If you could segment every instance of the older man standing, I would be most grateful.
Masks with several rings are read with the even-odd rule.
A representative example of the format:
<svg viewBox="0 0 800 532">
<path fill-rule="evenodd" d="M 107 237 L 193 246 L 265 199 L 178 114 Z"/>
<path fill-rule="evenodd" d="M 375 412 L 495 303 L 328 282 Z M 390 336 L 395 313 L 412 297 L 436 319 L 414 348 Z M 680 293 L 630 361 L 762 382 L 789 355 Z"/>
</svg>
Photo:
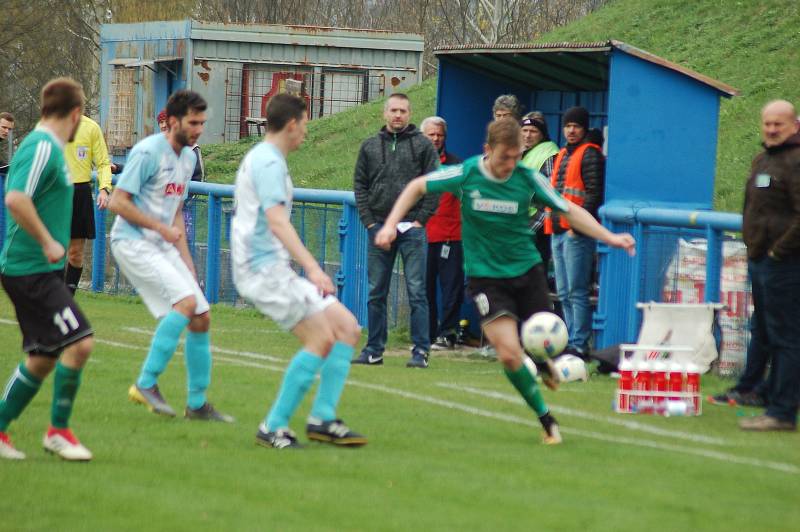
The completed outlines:
<svg viewBox="0 0 800 532">
<path fill-rule="evenodd" d="M 768 404 L 765 414 L 740 421 L 742 430 L 761 431 L 796 431 L 800 398 L 800 337 L 797 326 L 800 321 L 800 135 L 794 105 L 782 99 L 768 103 L 762 110 L 762 134 L 764 150 L 755 157 L 746 186 L 743 219 L 743 236 L 747 249 L 754 307 L 751 323 L 751 336 L 747 365 L 756 380 L 762 378 L 770 354 L 772 363 L 767 383 Z"/>
<path fill-rule="evenodd" d="M 387 301 L 394 262 L 398 252 L 402 256 L 410 309 L 410 328 L 413 345 L 408 367 L 427 368 L 430 345 L 427 302 L 425 286 L 427 243 L 424 226 L 436 208 L 437 196 L 428 196 L 418 201 L 398 225 L 397 238 L 387 251 L 374 245 L 374 239 L 403 188 L 413 179 L 436 169 L 439 164 L 439 157 L 430 141 L 410 122 L 411 106 L 408 97 L 401 93 L 395 93 L 388 98 L 384 107 L 385 125 L 378 134 L 365 140 L 361 145 L 354 173 L 354 192 L 360 217 L 369 234 L 368 263 L 369 294 L 368 307 L 368 342 L 354 364 L 381 365 L 387 337 Z"/>
<path fill-rule="evenodd" d="M 463 251 L 461 237 L 460 200 L 450 192 L 445 192 L 440 195 L 437 209 L 426 225 L 428 245 L 426 285 L 429 314 L 429 331 L 433 350 L 447 350 L 455 348 L 460 308 L 463 302 L 464 286 Z M 459 157 L 446 151 L 445 146 L 447 127 L 446 120 L 437 116 L 432 116 L 423 120 L 420 127 L 424 135 L 431 140 L 439 155 L 439 160 L 442 165 L 453 165 L 463 162 Z M 441 321 L 438 312 L 437 283 L 441 293 Z"/>
</svg>

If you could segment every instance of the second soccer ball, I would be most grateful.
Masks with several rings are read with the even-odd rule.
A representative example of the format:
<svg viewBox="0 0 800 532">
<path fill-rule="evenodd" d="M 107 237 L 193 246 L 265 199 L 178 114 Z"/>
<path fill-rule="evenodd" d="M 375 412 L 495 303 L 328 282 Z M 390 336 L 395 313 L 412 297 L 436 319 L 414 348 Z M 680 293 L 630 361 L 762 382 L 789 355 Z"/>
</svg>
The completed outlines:
<svg viewBox="0 0 800 532">
<path fill-rule="evenodd" d="M 530 317 L 522 326 L 521 333 L 521 338 L 524 348 L 532 355 L 538 358 L 548 357 L 553 358 L 564 350 L 568 341 L 568 333 L 566 325 L 560 317 L 550 312 L 539 312 Z"/>
</svg>

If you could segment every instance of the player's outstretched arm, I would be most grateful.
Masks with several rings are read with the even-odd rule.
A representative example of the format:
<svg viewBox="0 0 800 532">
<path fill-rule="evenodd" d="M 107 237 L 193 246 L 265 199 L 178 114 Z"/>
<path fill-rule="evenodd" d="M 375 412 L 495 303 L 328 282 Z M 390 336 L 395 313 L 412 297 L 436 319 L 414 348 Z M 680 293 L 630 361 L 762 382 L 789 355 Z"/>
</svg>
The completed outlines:
<svg viewBox="0 0 800 532">
<path fill-rule="evenodd" d="M 291 222 L 285 206 L 281 204 L 266 209 L 265 214 L 271 231 L 287 250 L 294 260 L 305 270 L 307 278 L 325 295 L 334 294 L 335 288 L 331 279 L 322 269 L 315 259 L 304 245 Z"/>
<path fill-rule="evenodd" d="M 570 202 L 568 212 L 562 214 L 573 228 L 583 234 L 601 241 L 611 246 L 625 249 L 631 256 L 635 255 L 635 241 L 631 235 L 627 233 L 613 233 L 598 222 L 594 217 L 581 207 L 575 204 Z"/>
<path fill-rule="evenodd" d="M 396 236 L 396 226 L 408 212 L 427 192 L 427 184 L 426 177 L 422 176 L 414 179 L 408 184 L 398 198 L 384 224 L 377 234 L 375 240 L 377 246 L 388 250 Z"/>
<path fill-rule="evenodd" d="M 175 226 L 169 226 L 145 214 L 134 204 L 130 193 L 118 187 L 113 190 L 108 206 L 108 209 L 115 214 L 119 215 L 131 224 L 158 232 L 168 242 L 173 243 L 177 242 L 182 235 L 181 231 Z"/>
<path fill-rule="evenodd" d="M 43 252 L 49 263 L 57 263 L 64 255 L 65 251 L 62 245 L 54 239 L 42 221 L 31 198 L 21 191 L 15 190 L 9 190 L 5 198 L 5 205 L 11 215 L 21 228 L 28 233 L 42 246 Z"/>
</svg>

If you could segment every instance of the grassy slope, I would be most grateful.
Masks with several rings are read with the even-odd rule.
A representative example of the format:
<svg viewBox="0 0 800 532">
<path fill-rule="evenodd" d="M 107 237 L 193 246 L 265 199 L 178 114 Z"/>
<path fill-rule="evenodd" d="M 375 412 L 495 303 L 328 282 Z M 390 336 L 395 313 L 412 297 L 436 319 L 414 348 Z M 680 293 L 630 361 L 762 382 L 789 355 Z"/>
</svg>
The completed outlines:
<svg viewBox="0 0 800 532">
<path fill-rule="evenodd" d="M 611 38 L 622 40 L 732 85 L 741 91 L 741 96 L 722 102 L 716 193 L 716 208 L 728 211 L 741 211 L 742 184 L 752 156 L 759 150 L 758 117 L 759 109 L 767 100 L 778 97 L 800 102 L 800 74 L 797 44 L 800 33 L 800 3 L 790 0 L 616 0 L 597 12 L 563 28 L 541 37 L 541 42 L 602 40 Z M 382 126 L 380 102 L 310 123 L 308 143 L 289 160 L 296 186 L 314 188 L 350 189 L 353 167 L 360 142 Z M 221 182 L 231 182 L 240 158 L 253 141 L 245 140 L 237 144 L 209 147 L 207 159 L 212 178 Z M 433 112 L 435 99 L 435 80 L 430 80 L 411 91 L 415 117 L 422 117 Z"/>
<path fill-rule="evenodd" d="M 310 122 L 306 142 L 300 149 L 289 156 L 288 162 L 295 186 L 305 188 L 318 188 L 351 190 L 353 170 L 361 142 L 378 131 L 383 125 L 382 111 L 383 99 L 335 115 Z M 211 146 L 204 148 L 206 167 L 213 181 L 232 184 L 240 160 L 257 139 L 249 138 L 235 143 Z M 435 108 L 435 78 L 407 91 L 412 104 L 412 122 L 416 123 L 423 118 L 432 114 Z"/>
<path fill-rule="evenodd" d="M 139 370 L 154 322 L 142 304 L 135 300 L 82 293 L 77 297 L 96 330 L 97 345 L 84 375 L 72 425 L 96 458 L 91 464 L 67 464 L 41 452 L 40 439 L 50 414 L 52 376 L 10 431 L 15 442 L 30 457 L 22 463 L 0 462 L 0 530 L 479 530 L 795 530 L 800 516 L 796 498 L 800 486 L 798 434 L 747 434 L 736 429 L 737 409 L 709 406 L 701 418 L 664 418 L 613 415 L 608 408 L 614 382 L 604 377 L 566 385 L 559 393 L 544 392 L 564 428 L 565 445 L 550 447 L 539 445 L 535 418 L 503 376 L 499 364 L 435 354 L 429 371 L 404 369 L 405 357 L 389 356 L 383 368 L 353 367 L 341 406 L 343 417 L 370 437 L 370 445 L 356 451 L 314 445 L 299 453 L 273 451 L 254 446 L 254 432 L 273 398 L 297 342 L 253 311 L 214 306 L 212 343 L 229 351 L 216 353 L 210 399 L 239 420 L 234 425 L 207 424 L 157 417 L 126 401 L 126 390 Z M 20 359 L 20 337 L 8 299 L 0 296 L 0 343 L 7 347 L 0 359 L 0 378 L 6 379 Z M 159 381 L 166 397 L 179 409 L 185 397 L 185 374 L 180 353 Z M 786 463 L 792 473 L 734 462 L 737 457 Z M 314 391 L 301 406 L 291 425 L 304 441 L 303 425 Z M 719 390 L 723 384 L 712 376 L 703 382 L 707 392 Z M 694 442 L 680 436 L 716 438 L 718 443 Z M 495 394 L 486 398 L 454 386 Z M 661 434 L 643 432 L 639 427 L 664 430 Z"/>
<path fill-rule="evenodd" d="M 741 208 L 743 183 L 752 158 L 759 149 L 759 109 L 769 99 L 783 98 L 800 103 L 800 71 L 797 67 L 800 56 L 796 47 L 800 33 L 800 3 L 792 0 L 616 0 L 606 7 L 568 26 L 546 35 L 544 41 L 592 41 L 612 38 L 624 41 L 734 86 L 741 91 L 741 96 L 722 102 L 715 196 L 716 209 L 739 212 Z"/>
</svg>

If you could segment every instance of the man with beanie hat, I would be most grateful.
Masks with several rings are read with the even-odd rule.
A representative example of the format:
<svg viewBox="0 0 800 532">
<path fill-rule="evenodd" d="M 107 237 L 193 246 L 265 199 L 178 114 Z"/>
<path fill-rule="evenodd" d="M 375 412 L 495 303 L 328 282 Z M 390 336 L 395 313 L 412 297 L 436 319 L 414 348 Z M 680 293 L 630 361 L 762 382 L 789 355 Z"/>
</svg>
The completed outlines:
<svg viewBox="0 0 800 532">
<path fill-rule="evenodd" d="M 545 232 L 551 235 L 552 254 L 556 280 L 557 295 L 561 303 L 569 333 L 567 352 L 586 358 L 588 354 L 591 331 L 592 310 L 590 303 L 592 268 L 595 249 L 595 241 L 573 229 L 565 218 L 556 212 L 552 211 L 545 223 Z M 557 154 L 551 178 L 551 185 L 566 198 L 585 209 L 597 219 L 599 206 L 603 203 L 605 168 L 605 161 L 600 146 L 587 141 L 586 136 L 589 126 L 589 113 L 584 107 L 572 107 L 563 114 L 563 131 L 567 144 Z"/>
</svg>

